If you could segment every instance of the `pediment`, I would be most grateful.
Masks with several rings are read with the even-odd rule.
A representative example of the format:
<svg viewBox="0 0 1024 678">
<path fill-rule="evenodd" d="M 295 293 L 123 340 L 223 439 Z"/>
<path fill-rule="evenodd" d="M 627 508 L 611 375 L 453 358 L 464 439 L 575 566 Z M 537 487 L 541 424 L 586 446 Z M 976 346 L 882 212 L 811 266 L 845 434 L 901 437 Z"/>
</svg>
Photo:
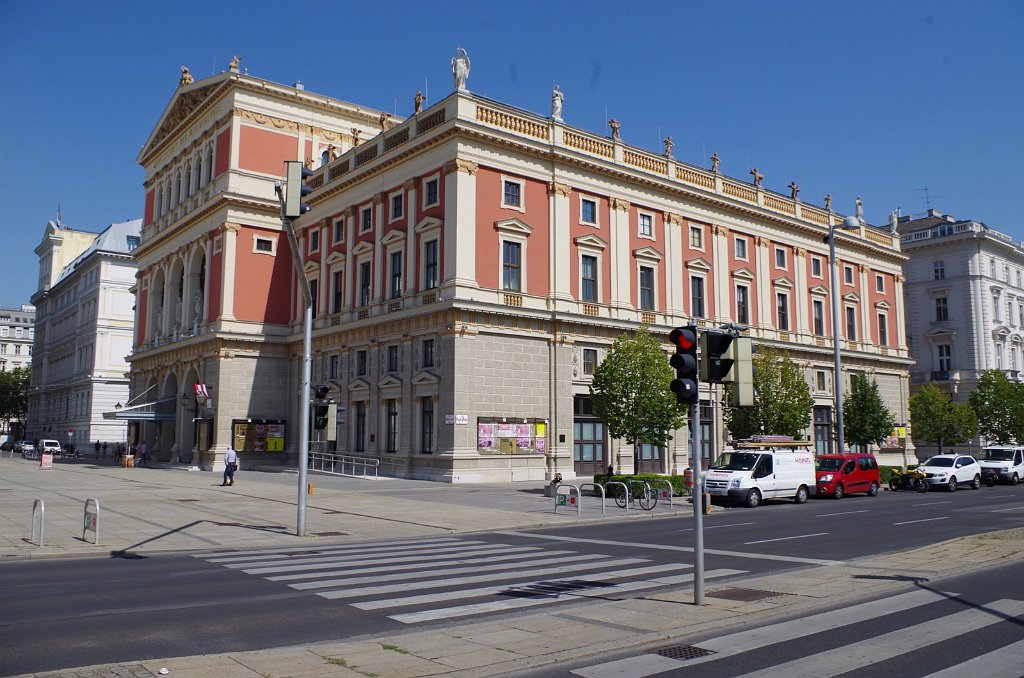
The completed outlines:
<svg viewBox="0 0 1024 678">
<path fill-rule="evenodd" d="M 384 235 L 380 242 L 384 245 L 387 246 L 395 243 L 404 242 L 406 238 L 405 232 L 397 228 L 393 228 Z"/>
<path fill-rule="evenodd" d="M 325 259 L 325 264 L 329 266 L 334 266 L 338 265 L 343 264 L 345 260 L 345 256 L 344 252 L 332 251 L 330 255 Z"/>
<path fill-rule="evenodd" d="M 366 379 L 362 378 L 357 378 L 350 381 L 348 385 L 348 389 L 350 393 L 354 391 L 363 391 L 369 389 L 369 383 Z"/>
<path fill-rule="evenodd" d="M 697 270 L 707 272 L 711 271 L 711 266 L 709 262 L 703 258 L 699 257 L 690 260 L 685 263 L 685 267 L 692 270 Z"/>
<path fill-rule="evenodd" d="M 440 383 L 439 377 L 428 371 L 421 371 L 412 378 L 412 385 L 435 385 Z"/>
<path fill-rule="evenodd" d="M 607 242 L 595 235 L 591 234 L 587 234 L 585 235 L 579 236 L 574 239 L 574 244 L 579 247 L 583 247 L 604 250 L 607 246 Z"/>
<path fill-rule="evenodd" d="M 402 382 L 398 379 L 391 375 L 387 375 L 381 379 L 377 382 L 377 386 L 382 389 L 392 387 L 402 387 Z"/>
<path fill-rule="evenodd" d="M 175 93 L 150 136 L 142 148 L 137 160 L 142 164 L 151 151 L 160 146 L 162 142 L 174 134 L 179 127 L 209 100 L 215 97 L 226 79 L 226 74 L 199 82 L 178 87 Z"/>
<path fill-rule="evenodd" d="M 740 279 L 749 281 L 753 281 L 755 277 L 751 270 L 745 267 L 740 267 L 732 272 L 732 276 L 737 279 Z"/>
<path fill-rule="evenodd" d="M 662 253 L 653 247 L 649 246 L 645 246 L 635 249 L 633 252 L 634 257 L 638 259 L 644 259 L 656 261 L 660 261 L 662 258 Z"/>
<path fill-rule="evenodd" d="M 313 274 L 314 275 L 318 273 L 320 269 L 320 263 L 314 260 L 307 260 L 304 265 L 303 269 L 306 274 L 309 275 Z"/>
<path fill-rule="evenodd" d="M 821 285 L 813 285 L 809 290 L 810 295 L 815 296 L 824 297 L 828 297 L 828 289 Z"/>
<path fill-rule="evenodd" d="M 790 289 L 794 289 L 794 284 L 792 280 L 785 276 L 777 278 L 772 281 L 773 286 L 783 288 Z"/>
<path fill-rule="evenodd" d="M 1003 338 L 1004 339 L 1011 334 L 1010 328 L 1005 325 L 999 325 L 993 328 L 992 333 L 993 337 Z"/>
<path fill-rule="evenodd" d="M 439 219 L 435 217 L 425 217 L 414 228 L 415 232 L 419 234 L 425 233 L 440 228 L 443 222 Z"/>
<path fill-rule="evenodd" d="M 860 301 L 859 296 L 852 292 L 845 294 L 842 298 L 844 302 L 852 303 L 856 303 Z"/>
<path fill-rule="evenodd" d="M 355 256 L 359 256 L 363 254 L 368 253 L 373 251 L 373 245 L 369 241 L 363 240 L 358 243 L 352 250 L 352 254 Z"/>
<path fill-rule="evenodd" d="M 887 301 L 882 300 L 874 304 L 876 309 L 885 310 L 891 310 L 891 305 Z"/>
<path fill-rule="evenodd" d="M 945 328 L 936 328 L 926 333 L 925 337 L 930 340 L 943 339 L 949 339 L 956 335 L 956 330 Z"/>
<path fill-rule="evenodd" d="M 494 224 L 494 228 L 499 231 L 524 236 L 529 236 L 532 232 L 534 228 L 517 218 L 497 220 Z"/>
</svg>

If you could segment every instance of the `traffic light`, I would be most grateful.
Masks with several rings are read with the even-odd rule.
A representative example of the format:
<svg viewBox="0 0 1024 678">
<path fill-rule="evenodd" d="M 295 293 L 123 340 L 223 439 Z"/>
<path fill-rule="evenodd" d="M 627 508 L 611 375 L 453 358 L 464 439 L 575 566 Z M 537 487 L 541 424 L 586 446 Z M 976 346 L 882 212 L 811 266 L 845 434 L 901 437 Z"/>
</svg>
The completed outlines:
<svg viewBox="0 0 1024 678">
<path fill-rule="evenodd" d="M 301 201 L 305 196 L 311 193 L 313 189 L 305 181 L 315 173 L 311 170 L 305 167 L 301 161 L 287 161 L 285 216 L 290 219 L 298 217 L 311 209 L 309 205 Z"/>
<path fill-rule="evenodd" d="M 698 346 L 697 327 L 692 325 L 674 328 L 669 335 L 670 342 L 675 346 L 675 352 L 670 359 L 670 364 L 676 371 L 676 377 L 671 383 L 671 390 L 676 394 L 678 403 L 692 405 L 697 404 L 699 399 L 698 388 L 699 371 L 698 358 Z"/>
<path fill-rule="evenodd" d="M 316 385 L 314 388 L 314 394 L 316 399 L 319 400 L 325 399 L 329 392 L 329 386 L 325 385 Z"/>
<path fill-rule="evenodd" d="M 753 349 L 751 337 L 737 337 L 734 342 L 733 355 L 735 362 L 733 370 L 734 391 L 735 397 L 734 406 L 741 407 L 754 406 L 754 400 L 752 355 Z"/>
<path fill-rule="evenodd" d="M 732 348 L 735 337 L 732 333 L 708 331 L 700 334 L 700 380 L 712 383 L 721 383 L 734 381 L 735 377 L 731 373 L 735 361 Z"/>
<path fill-rule="evenodd" d="M 336 441 L 337 435 L 337 415 L 338 407 L 333 401 L 329 401 L 327 407 L 327 419 L 325 427 L 326 429 L 326 440 L 330 442 Z"/>
<path fill-rule="evenodd" d="M 330 406 L 326 404 L 318 404 L 314 406 L 314 430 L 322 430 L 328 427 L 329 412 Z"/>
</svg>

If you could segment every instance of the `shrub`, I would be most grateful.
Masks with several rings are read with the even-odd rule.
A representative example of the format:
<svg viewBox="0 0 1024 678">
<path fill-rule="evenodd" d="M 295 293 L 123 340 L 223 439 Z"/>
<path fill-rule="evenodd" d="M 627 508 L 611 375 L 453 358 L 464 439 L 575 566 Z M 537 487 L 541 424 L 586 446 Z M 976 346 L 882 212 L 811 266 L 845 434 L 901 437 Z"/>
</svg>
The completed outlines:
<svg viewBox="0 0 1024 678">
<path fill-rule="evenodd" d="M 602 485 L 610 481 L 628 483 L 630 481 L 636 481 L 667 480 L 672 484 L 673 496 L 681 496 L 688 495 L 689 492 L 685 485 L 684 477 L 680 475 L 666 475 L 647 473 L 641 473 L 632 475 L 616 474 L 609 478 L 606 474 L 598 474 L 594 476 L 594 482 Z M 663 489 L 664 485 L 660 483 L 652 484 L 652 489 Z M 613 487 L 612 490 L 619 490 L 622 488 Z"/>
</svg>

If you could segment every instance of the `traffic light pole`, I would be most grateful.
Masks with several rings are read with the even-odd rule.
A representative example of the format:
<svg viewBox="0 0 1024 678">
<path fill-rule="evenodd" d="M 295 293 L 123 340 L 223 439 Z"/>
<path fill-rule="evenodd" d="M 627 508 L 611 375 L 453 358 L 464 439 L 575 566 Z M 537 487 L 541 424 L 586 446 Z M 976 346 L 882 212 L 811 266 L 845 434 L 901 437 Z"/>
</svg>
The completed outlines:
<svg viewBox="0 0 1024 678">
<path fill-rule="evenodd" d="M 704 605 L 704 554 L 703 531 L 703 508 L 704 498 L 702 476 L 701 446 L 699 404 L 689 406 L 690 446 L 693 457 L 693 479 L 694 483 L 693 496 L 694 518 L 694 605 Z"/>
</svg>

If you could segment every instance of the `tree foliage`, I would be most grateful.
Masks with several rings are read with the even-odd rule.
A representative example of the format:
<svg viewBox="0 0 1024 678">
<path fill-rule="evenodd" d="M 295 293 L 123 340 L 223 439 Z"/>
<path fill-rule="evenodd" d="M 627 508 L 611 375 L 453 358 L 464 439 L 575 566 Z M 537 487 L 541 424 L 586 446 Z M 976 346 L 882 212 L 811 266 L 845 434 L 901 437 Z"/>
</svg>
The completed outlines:
<svg viewBox="0 0 1024 678">
<path fill-rule="evenodd" d="M 845 442 L 865 447 L 870 444 L 879 444 L 883 439 L 891 434 L 896 424 L 895 419 L 882 400 L 878 387 L 877 381 L 868 379 L 865 375 L 854 373 L 851 377 L 851 389 L 844 399 L 843 405 Z"/>
<path fill-rule="evenodd" d="M 606 424 L 611 435 L 635 443 L 640 441 L 655 445 L 666 445 L 673 431 L 685 425 L 687 408 L 677 403 L 675 394 L 670 391 L 669 385 L 674 376 L 665 352 L 645 326 L 641 326 L 632 338 L 623 334 L 616 339 L 604 360 L 595 368 L 591 391 L 595 412 Z"/>
<path fill-rule="evenodd" d="M 0 419 L 25 421 L 27 413 L 27 400 L 30 374 L 30 370 L 26 365 L 9 371 L 0 372 Z"/>
<path fill-rule="evenodd" d="M 909 403 L 913 435 L 917 439 L 936 444 L 940 454 L 944 445 L 954 445 L 963 443 L 974 436 L 977 426 L 977 419 L 971 405 L 964 403 L 952 403 L 950 395 L 928 383 L 910 398 Z"/>
<path fill-rule="evenodd" d="M 753 367 L 754 405 L 750 407 L 731 407 L 732 385 L 727 388 L 723 409 L 726 426 L 734 439 L 742 439 L 758 434 L 773 434 L 801 436 L 810 424 L 813 407 L 813 399 L 808 385 L 798 367 L 785 352 L 780 355 L 775 349 L 759 347 L 752 359 Z"/>
<path fill-rule="evenodd" d="M 968 401 L 976 416 L 978 432 L 986 437 L 989 442 L 1005 444 L 1024 440 L 1024 385 L 1010 381 L 1001 370 L 986 370 L 982 374 L 977 387 L 969 396 Z"/>
</svg>

